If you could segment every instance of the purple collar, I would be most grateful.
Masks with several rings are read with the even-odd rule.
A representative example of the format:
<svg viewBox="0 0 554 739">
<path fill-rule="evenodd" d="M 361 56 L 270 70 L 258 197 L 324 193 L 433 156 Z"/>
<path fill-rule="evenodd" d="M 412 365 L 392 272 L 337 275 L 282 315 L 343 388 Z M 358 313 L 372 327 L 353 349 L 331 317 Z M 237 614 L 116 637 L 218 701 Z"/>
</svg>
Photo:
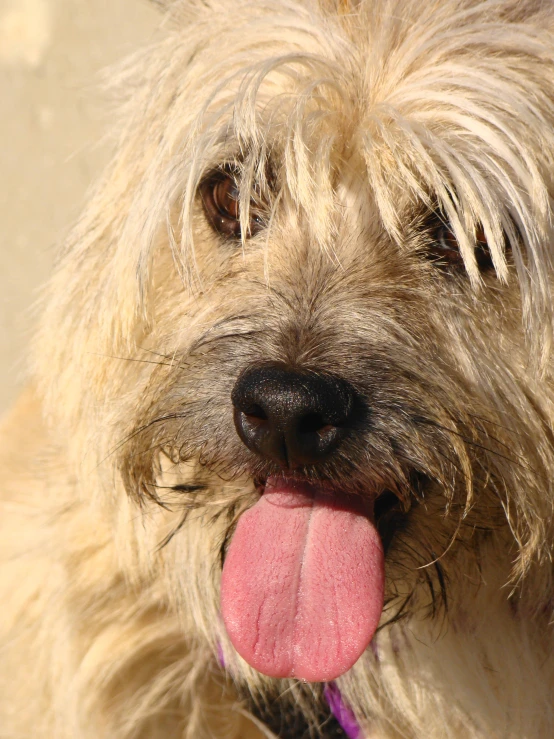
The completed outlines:
<svg viewBox="0 0 554 739">
<path fill-rule="evenodd" d="M 343 699 L 340 691 L 335 682 L 325 683 L 323 694 L 324 698 L 328 705 L 331 712 L 345 733 L 347 739 L 361 739 L 361 729 L 352 711 Z M 225 670 L 226 667 L 221 644 L 217 644 L 217 659 L 220 666 Z"/>
<path fill-rule="evenodd" d="M 323 694 L 331 712 L 349 739 L 361 739 L 361 729 L 351 709 L 344 701 L 340 691 L 335 683 L 327 683 L 324 688 Z"/>
</svg>

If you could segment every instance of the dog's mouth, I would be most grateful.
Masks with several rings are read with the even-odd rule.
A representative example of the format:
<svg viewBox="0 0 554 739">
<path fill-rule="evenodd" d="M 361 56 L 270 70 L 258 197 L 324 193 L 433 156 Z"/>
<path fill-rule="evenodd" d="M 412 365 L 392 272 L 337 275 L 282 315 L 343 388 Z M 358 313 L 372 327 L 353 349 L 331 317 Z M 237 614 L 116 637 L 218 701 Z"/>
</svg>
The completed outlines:
<svg viewBox="0 0 554 739">
<path fill-rule="evenodd" d="M 230 638 L 238 653 L 256 670 L 272 677 L 294 677 L 314 682 L 332 680 L 350 669 L 368 646 L 377 628 L 383 608 L 384 590 L 384 547 L 379 525 L 397 508 L 398 499 L 392 492 L 380 490 L 370 495 L 353 495 L 326 482 L 314 482 L 295 476 L 271 475 L 264 481 L 258 481 L 259 501 L 241 516 L 227 553 L 222 576 L 221 603 L 223 618 Z"/>
</svg>

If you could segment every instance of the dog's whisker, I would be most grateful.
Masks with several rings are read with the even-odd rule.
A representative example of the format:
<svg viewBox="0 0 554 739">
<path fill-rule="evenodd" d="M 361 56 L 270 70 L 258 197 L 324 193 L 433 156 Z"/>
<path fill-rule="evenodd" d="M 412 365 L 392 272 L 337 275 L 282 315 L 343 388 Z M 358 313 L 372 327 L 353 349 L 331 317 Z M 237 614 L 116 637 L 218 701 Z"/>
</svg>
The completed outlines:
<svg viewBox="0 0 554 739">
<path fill-rule="evenodd" d="M 162 362 L 142 359 L 134 357 L 127 357 L 111 355 L 96 355 L 99 356 L 103 356 L 106 358 L 129 362 L 134 362 L 146 364 L 150 364 L 160 366 L 164 366 L 181 369 L 185 369 L 184 368 L 169 362 Z"/>
<path fill-rule="evenodd" d="M 459 431 L 448 427 L 429 419 L 418 419 L 420 423 L 425 423 L 446 432 L 457 436 L 467 445 L 487 452 L 492 455 L 516 465 L 524 466 L 523 463 L 505 455 L 492 448 L 473 440 L 469 438 Z M 507 445 L 488 433 L 487 438 L 491 439 L 507 449 L 511 452 L 514 451 Z M 519 459 L 524 459 L 522 454 Z"/>
<path fill-rule="evenodd" d="M 468 417 L 477 421 L 480 421 L 486 424 L 497 427 L 506 432 L 510 434 L 510 436 L 516 439 L 525 437 L 527 438 L 531 438 L 529 434 L 527 434 L 516 428 L 515 423 L 510 426 L 505 425 L 493 420 L 493 419 L 472 413 L 468 411 Z"/>
<path fill-rule="evenodd" d="M 170 544 L 170 543 L 184 527 L 187 521 L 190 509 L 184 510 L 184 512 L 178 524 L 174 527 L 170 533 L 165 536 L 163 540 L 159 543 L 156 549 L 158 553 Z"/>
<path fill-rule="evenodd" d="M 107 460 L 111 456 L 117 452 L 126 444 L 138 436 L 139 436 L 152 428 L 150 427 L 172 420 L 189 417 L 184 413 L 174 413 L 152 419 L 145 424 L 136 429 L 123 439 L 119 441 L 117 445 L 110 451 L 106 458 L 102 459 L 100 463 L 101 464 Z"/>
</svg>

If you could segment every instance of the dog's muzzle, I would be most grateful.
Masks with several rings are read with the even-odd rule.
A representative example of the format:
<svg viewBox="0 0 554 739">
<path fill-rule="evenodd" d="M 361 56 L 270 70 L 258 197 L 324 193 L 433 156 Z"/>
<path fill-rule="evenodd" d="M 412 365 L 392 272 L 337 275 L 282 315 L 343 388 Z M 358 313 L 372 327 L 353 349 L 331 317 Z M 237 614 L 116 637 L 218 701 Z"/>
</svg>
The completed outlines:
<svg viewBox="0 0 554 739">
<path fill-rule="evenodd" d="M 331 374 L 288 367 L 282 363 L 248 368 L 238 379 L 232 393 L 236 428 L 244 444 L 260 458 L 277 463 L 281 469 L 268 475 L 258 489 L 260 499 L 240 516 L 225 557 L 221 581 L 221 610 L 227 633 L 235 649 L 253 668 L 266 675 L 279 678 L 292 677 L 313 682 L 327 682 L 345 673 L 366 650 L 378 625 L 384 604 L 384 551 L 372 514 L 377 491 L 369 490 L 366 496 L 355 495 L 342 482 L 310 478 L 302 468 L 325 462 L 350 433 L 354 433 L 362 403 L 351 384 Z"/>
</svg>

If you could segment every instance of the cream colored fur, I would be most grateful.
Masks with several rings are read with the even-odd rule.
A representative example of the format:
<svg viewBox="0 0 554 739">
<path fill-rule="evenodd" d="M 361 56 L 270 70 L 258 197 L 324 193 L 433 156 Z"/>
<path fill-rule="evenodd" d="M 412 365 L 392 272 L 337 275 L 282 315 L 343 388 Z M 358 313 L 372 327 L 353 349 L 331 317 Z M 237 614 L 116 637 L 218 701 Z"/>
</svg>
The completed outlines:
<svg viewBox="0 0 554 739">
<path fill-rule="evenodd" d="M 389 485 L 413 512 L 406 534 L 398 533 L 387 564 L 388 605 L 373 646 L 338 683 L 368 739 L 547 739 L 554 735 L 554 658 L 552 557 L 554 541 L 554 379 L 552 375 L 552 196 L 554 192 L 554 8 L 541 0 L 261 0 L 178 0 L 160 3 L 167 15 L 164 39 L 127 61 L 109 80 L 121 102 L 114 130 L 114 159 L 63 249 L 43 298 L 40 326 L 33 346 L 29 388 L 1 425 L 0 602 L 0 739 L 251 739 L 271 734 L 249 716 L 246 698 L 282 694 L 312 719 L 321 689 L 261 677 L 234 653 L 219 618 L 219 548 L 238 515 L 254 502 L 253 465 L 243 455 L 231 421 L 230 391 L 239 372 L 252 362 L 280 360 L 376 378 L 376 359 L 392 368 L 383 381 L 383 424 L 429 483 L 421 500 L 412 488 L 403 457 L 372 436 L 355 474 L 369 485 Z M 267 195 L 266 228 L 231 248 L 209 228 L 197 192 L 207 172 L 230 161 L 239 169 L 243 226 L 254 185 Z M 426 218 L 439 211 L 455 233 L 466 272 L 446 276 L 424 257 L 430 247 Z M 481 274 L 474 253 L 476 228 L 484 230 L 494 269 Z M 433 430 L 395 411 L 405 403 L 429 413 Z M 435 560 L 445 569 L 448 608 L 434 605 L 442 580 L 434 571 Z M 202 485 L 201 493 L 177 494 L 173 486 Z M 386 624 L 410 595 L 405 618 Z M 218 644 L 225 654 L 225 670 L 217 663 Z"/>
</svg>

